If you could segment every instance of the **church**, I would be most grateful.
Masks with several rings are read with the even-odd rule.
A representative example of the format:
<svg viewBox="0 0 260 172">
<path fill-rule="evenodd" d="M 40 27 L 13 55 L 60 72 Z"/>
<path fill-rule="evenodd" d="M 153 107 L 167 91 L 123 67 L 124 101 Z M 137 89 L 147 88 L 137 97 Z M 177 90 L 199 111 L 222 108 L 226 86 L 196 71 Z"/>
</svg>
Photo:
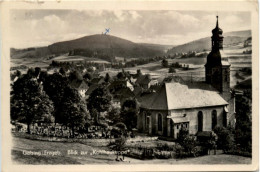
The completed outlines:
<svg viewBox="0 0 260 172">
<path fill-rule="evenodd" d="M 233 93 L 230 88 L 230 65 L 228 61 L 222 57 L 223 43 L 222 29 L 219 28 L 218 19 L 218 15 L 217 18 L 216 26 L 212 31 L 211 43 L 212 49 L 210 53 L 208 54 L 205 66 L 205 82 L 195 82 L 185 83 L 175 82 L 165 83 L 155 92 L 141 97 L 139 101 L 140 103 L 140 112 L 137 121 L 137 127 L 139 131 L 151 135 L 170 137 L 177 140 L 180 129 L 184 127 L 188 129 L 189 133 L 194 135 L 204 131 L 212 131 L 217 126 L 235 126 L 235 98 Z"/>
</svg>

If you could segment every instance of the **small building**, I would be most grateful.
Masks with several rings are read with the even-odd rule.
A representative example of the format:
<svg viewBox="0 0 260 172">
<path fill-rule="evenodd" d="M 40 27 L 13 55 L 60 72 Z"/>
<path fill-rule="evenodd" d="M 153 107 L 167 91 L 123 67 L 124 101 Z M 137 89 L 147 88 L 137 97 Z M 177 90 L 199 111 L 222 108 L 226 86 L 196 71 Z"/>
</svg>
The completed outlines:
<svg viewBox="0 0 260 172">
<path fill-rule="evenodd" d="M 134 90 L 134 86 L 129 82 L 130 81 L 126 79 L 118 80 L 119 79 L 112 81 L 110 85 L 108 87 L 109 91 L 112 93 L 120 89 L 124 88 L 128 88 L 132 91 Z"/>
<path fill-rule="evenodd" d="M 77 89 L 79 93 L 82 97 L 85 97 L 85 94 L 89 88 L 88 84 L 83 80 L 73 80 L 70 84 L 71 87 Z"/>
<path fill-rule="evenodd" d="M 144 89 L 148 89 L 151 87 L 149 86 L 156 85 L 158 84 L 158 81 L 155 79 L 151 79 L 150 75 L 146 74 L 148 75 L 141 75 L 136 79 L 135 84 L 138 86 L 142 87 Z"/>
<path fill-rule="evenodd" d="M 90 95 L 93 91 L 99 87 L 99 85 L 97 84 L 93 84 L 91 85 L 90 85 L 88 90 L 87 90 L 85 94 L 86 98 L 87 99 L 88 99 Z"/>
<path fill-rule="evenodd" d="M 105 82 L 104 79 L 104 77 L 95 77 L 97 78 L 93 78 L 91 81 L 92 84 L 99 84 L 99 85 Z"/>
</svg>

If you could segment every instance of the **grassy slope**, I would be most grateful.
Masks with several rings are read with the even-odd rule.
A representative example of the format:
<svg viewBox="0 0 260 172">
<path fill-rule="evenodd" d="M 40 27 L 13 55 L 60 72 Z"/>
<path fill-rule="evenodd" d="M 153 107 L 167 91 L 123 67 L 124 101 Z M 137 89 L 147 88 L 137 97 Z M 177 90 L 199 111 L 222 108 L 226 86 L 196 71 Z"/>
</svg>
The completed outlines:
<svg viewBox="0 0 260 172">
<path fill-rule="evenodd" d="M 114 155 L 67 155 L 67 150 L 72 150 L 85 151 L 92 152 L 93 149 L 98 150 L 105 150 L 105 147 L 94 147 L 94 145 L 86 145 L 78 143 L 49 142 L 32 140 L 14 137 L 13 140 L 12 158 L 15 164 L 21 164 L 127 164 L 144 164 L 142 163 L 149 164 L 247 164 L 251 163 L 251 158 L 244 157 L 232 155 L 223 155 L 225 154 L 204 156 L 195 158 L 191 158 L 179 160 L 174 159 L 164 160 L 157 159 L 151 160 L 146 160 L 144 161 L 136 159 L 126 157 L 125 160 L 127 162 L 116 162 L 114 159 L 117 157 Z M 51 156 L 23 155 L 22 152 L 24 150 L 39 151 L 43 150 L 52 151 L 60 151 L 62 154 L 62 156 Z"/>
</svg>

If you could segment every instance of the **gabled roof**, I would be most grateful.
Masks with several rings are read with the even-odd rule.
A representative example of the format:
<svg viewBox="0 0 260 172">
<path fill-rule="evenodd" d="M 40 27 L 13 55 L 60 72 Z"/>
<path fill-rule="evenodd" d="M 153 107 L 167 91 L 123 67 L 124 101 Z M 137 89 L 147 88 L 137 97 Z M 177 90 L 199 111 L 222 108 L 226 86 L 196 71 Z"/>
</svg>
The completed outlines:
<svg viewBox="0 0 260 172">
<path fill-rule="evenodd" d="M 121 103 L 125 100 L 129 98 L 133 98 L 135 96 L 133 92 L 128 88 L 126 87 L 127 88 L 122 88 L 118 90 L 112 94 L 113 98 L 113 100 L 117 100 L 121 102 Z"/>
<path fill-rule="evenodd" d="M 125 87 L 127 88 L 122 88 L 116 91 L 115 92 L 113 95 L 117 95 L 121 97 L 127 98 L 134 97 L 134 94 L 129 88 Z"/>
<path fill-rule="evenodd" d="M 85 94 L 88 95 L 89 95 L 96 89 L 97 89 L 99 85 L 97 84 L 92 84 L 88 89 Z"/>
<path fill-rule="evenodd" d="M 141 104 L 141 107 L 149 109 L 158 110 L 163 110 L 184 109 L 202 107 L 216 106 L 227 105 L 228 103 L 221 97 L 217 91 L 208 89 L 193 88 L 189 87 L 186 85 L 178 83 L 166 83 L 162 85 L 162 87 L 155 93 L 149 94 L 144 96 L 139 99 Z"/>
<path fill-rule="evenodd" d="M 70 86 L 74 88 L 83 90 L 84 89 L 88 89 L 88 87 L 87 83 L 83 80 L 73 80 L 70 84 Z"/>
<path fill-rule="evenodd" d="M 91 83 L 96 84 L 100 84 L 104 82 L 105 82 L 103 77 L 98 77 L 100 78 L 93 78 L 91 81 Z"/>
<path fill-rule="evenodd" d="M 136 84 L 145 85 L 145 84 L 149 84 L 151 80 L 149 76 L 147 75 L 142 75 L 138 77 L 136 81 Z"/>
<path fill-rule="evenodd" d="M 138 86 L 135 86 L 133 92 L 135 95 L 136 96 L 140 96 L 140 94 L 141 94 L 143 90 L 142 87 Z"/>
</svg>

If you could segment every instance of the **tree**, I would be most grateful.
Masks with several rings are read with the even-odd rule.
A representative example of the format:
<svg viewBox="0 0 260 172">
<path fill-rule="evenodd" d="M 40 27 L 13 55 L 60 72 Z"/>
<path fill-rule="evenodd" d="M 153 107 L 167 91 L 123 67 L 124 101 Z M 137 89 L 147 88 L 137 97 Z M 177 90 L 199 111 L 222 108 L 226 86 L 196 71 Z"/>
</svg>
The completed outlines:
<svg viewBox="0 0 260 172">
<path fill-rule="evenodd" d="M 124 79 L 125 77 L 125 73 L 124 72 L 120 72 L 117 74 L 117 78 L 120 79 Z"/>
<path fill-rule="evenodd" d="M 111 81 L 111 78 L 109 74 L 107 72 L 106 75 L 104 79 L 105 82 L 107 83 Z"/>
<path fill-rule="evenodd" d="M 121 116 L 122 120 L 122 121 L 127 127 L 127 128 L 131 130 L 137 126 L 137 116 L 139 109 L 138 105 L 136 100 L 132 99 L 129 99 L 127 100 L 123 103 L 120 116 Z"/>
<path fill-rule="evenodd" d="M 78 80 L 82 81 L 83 79 L 83 77 L 80 72 L 76 70 L 76 71 L 71 72 L 69 78 L 70 81 L 77 80 Z"/>
<path fill-rule="evenodd" d="M 63 67 L 61 67 L 59 71 L 60 74 L 64 76 L 66 73 Z"/>
<path fill-rule="evenodd" d="M 20 77 L 22 75 L 21 72 L 22 71 L 17 70 L 16 71 L 15 75 L 18 77 Z"/>
<path fill-rule="evenodd" d="M 227 151 L 232 149 L 234 145 L 234 136 L 230 130 L 224 127 L 216 127 L 214 130 L 214 131 L 217 135 L 218 139 L 217 140 L 217 144 L 218 148 L 222 149 L 224 152 L 228 152 Z"/>
<path fill-rule="evenodd" d="M 186 128 L 182 127 L 179 132 L 178 141 L 180 144 L 183 144 L 185 138 L 189 136 L 189 132 Z"/>
<path fill-rule="evenodd" d="M 53 103 L 45 93 L 42 88 L 42 84 L 41 86 L 37 81 L 38 80 L 32 79 L 30 75 L 26 74 L 27 75 L 24 75 L 20 78 L 12 85 L 11 98 L 11 119 L 26 123 L 27 125 L 27 132 L 30 133 L 30 126 L 31 124 L 40 120 L 46 115 L 51 115 L 53 111 Z"/>
<path fill-rule="evenodd" d="M 19 70 L 17 70 L 13 73 L 9 73 L 11 74 L 11 80 L 14 80 L 17 76 L 18 78 L 21 77 L 22 74 L 21 73 Z"/>
<path fill-rule="evenodd" d="M 39 77 L 39 81 L 43 82 L 44 83 L 48 76 L 48 75 L 47 71 L 41 71 Z"/>
<path fill-rule="evenodd" d="M 174 67 L 170 67 L 169 69 L 169 73 L 176 73 L 176 69 L 175 71 Z"/>
<path fill-rule="evenodd" d="M 84 101 L 81 98 L 77 90 L 73 88 L 69 87 L 66 87 L 64 94 L 63 100 L 61 104 L 61 111 L 62 117 L 61 122 L 65 125 L 70 127 L 72 131 L 72 135 L 74 138 L 75 128 L 82 127 L 82 128 L 85 126 L 86 122 L 90 117 L 87 111 L 87 108 Z"/>
<path fill-rule="evenodd" d="M 139 68 L 137 71 L 137 77 L 141 76 L 142 74 L 141 70 Z"/>
<path fill-rule="evenodd" d="M 167 68 L 168 66 L 168 61 L 165 59 L 163 59 L 162 62 L 162 67 Z"/>
<path fill-rule="evenodd" d="M 108 112 L 107 119 L 109 119 L 110 120 L 112 125 L 122 121 L 120 114 L 120 109 L 118 108 L 113 108 Z"/>
<path fill-rule="evenodd" d="M 53 102 L 54 106 L 54 110 L 55 122 L 60 122 L 62 119 L 63 118 L 61 114 L 60 113 L 61 108 L 61 104 L 63 101 L 65 88 L 68 86 L 68 81 L 66 77 L 64 77 L 58 73 L 55 73 L 51 75 L 46 74 L 42 73 L 40 76 L 40 79 L 43 80 L 43 88 L 46 93 L 50 98 Z"/>
<path fill-rule="evenodd" d="M 191 155 L 196 156 L 197 152 L 196 148 L 197 144 L 197 142 L 194 136 L 189 135 L 188 130 L 185 128 L 181 128 L 180 132 L 179 133 L 178 142 L 185 152 L 187 152 L 191 157 Z"/>
<path fill-rule="evenodd" d="M 35 70 L 35 77 L 38 77 L 39 76 L 41 72 L 41 68 L 39 67 L 35 67 L 34 72 Z"/>
<path fill-rule="evenodd" d="M 252 146 L 252 102 L 251 98 L 252 94 L 251 91 L 244 91 L 244 95 L 239 97 L 236 97 L 236 118 L 235 135 L 235 139 L 236 143 L 240 145 L 240 148 L 242 148 L 248 151 L 249 152 L 251 152 Z"/>
<path fill-rule="evenodd" d="M 97 114 L 96 121 L 95 121 L 98 125 L 99 121 L 99 118 L 100 112 L 104 112 L 108 110 L 110 108 L 111 104 L 111 102 L 112 98 L 107 89 L 105 86 L 102 85 L 97 88 L 91 93 L 87 102 L 87 106 L 91 114 L 96 111 L 98 111 L 97 112 L 96 116 Z"/>
<path fill-rule="evenodd" d="M 91 80 L 92 79 L 92 75 L 90 73 L 86 72 L 83 77 L 84 79 Z"/>
<path fill-rule="evenodd" d="M 27 76 L 31 78 L 35 77 L 35 69 L 33 68 L 29 68 L 27 72 Z"/>
</svg>

